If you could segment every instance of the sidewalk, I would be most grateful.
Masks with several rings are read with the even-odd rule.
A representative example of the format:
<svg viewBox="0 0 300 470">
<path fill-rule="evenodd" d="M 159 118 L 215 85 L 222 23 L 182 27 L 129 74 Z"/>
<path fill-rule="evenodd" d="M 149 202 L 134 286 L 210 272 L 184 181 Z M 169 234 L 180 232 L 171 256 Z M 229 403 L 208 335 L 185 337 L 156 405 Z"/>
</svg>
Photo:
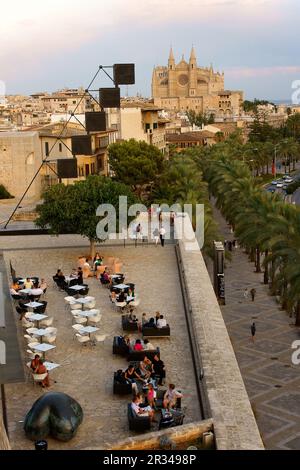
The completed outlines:
<svg viewBox="0 0 300 470">
<path fill-rule="evenodd" d="M 263 285 L 263 274 L 254 273 L 254 264 L 249 262 L 246 254 L 239 248 L 232 251 L 232 262 L 226 262 L 227 267 L 225 271 L 225 285 L 226 305 L 221 307 L 224 318 L 234 349 L 262 438 L 267 449 L 300 449 L 300 365 L 296 366 L 292 364 L 291 359 L 292 352 L 291 345 L 293 341 L 300 338 L 300 330 L 294 327 L 294 319 L 289 318 L 286 312 L 281 311 L 274 297 L 270 297 L 268 286 Z M 215 214 L 225 239 L 231 240 L 234 236 L 220 214 L 216 209 Z M 251 289 L 253 286 L 256 290 L 255 302 L 251 302 L 251 296 L 246 300 L 243 295 L 245 288 Z M 251 340 L 250 326 L 254 321 L 257 329 L 254 344 Z"/>
</svg>

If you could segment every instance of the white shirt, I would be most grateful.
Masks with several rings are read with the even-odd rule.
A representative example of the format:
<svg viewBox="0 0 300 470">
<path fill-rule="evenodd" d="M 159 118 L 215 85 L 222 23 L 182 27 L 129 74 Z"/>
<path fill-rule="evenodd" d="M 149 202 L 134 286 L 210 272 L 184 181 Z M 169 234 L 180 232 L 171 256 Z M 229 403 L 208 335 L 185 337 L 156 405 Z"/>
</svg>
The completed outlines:
<svg viewBox="0 0 300 470">
<path fill-rule="evenodd" d="M 41 288 L 37 288 L 35 289 L 31 289 L 30 295 L 36 296 L 41 295 L 43 294 L 43 290 Z"/>
<path fill-rule="evenodd" d="M 153 345 L 149 342 L 150 343 L 144 344 L 144 350 L 153 350 L 155 349 Z"/>
<path fill-rule="evenodd" d="M 134 412 L 138 415 L 140 410 L 140 408 L 138 404 L 133 402 L 132 401 L 131 406 Z"/>
<path fill-rule="evenodd" d="M 10 289 L 10 294 L 13 295 L 20 295 L 15 289 L 11 288 Z"/>
<path fill-rule="evenodd" d="M 161 227 L 159 231 L 160 235 L 164 236 L 166 233 L 166 231 L 164 227 Z"/>
<path fill-rule="evenodd" d="M 160 317 L 157 321 L 157 327 L 160 328 L 165 327 L 167 324 L 166 319 L 162 318 L 164 319 L 160 319 Z"/>
</svg>

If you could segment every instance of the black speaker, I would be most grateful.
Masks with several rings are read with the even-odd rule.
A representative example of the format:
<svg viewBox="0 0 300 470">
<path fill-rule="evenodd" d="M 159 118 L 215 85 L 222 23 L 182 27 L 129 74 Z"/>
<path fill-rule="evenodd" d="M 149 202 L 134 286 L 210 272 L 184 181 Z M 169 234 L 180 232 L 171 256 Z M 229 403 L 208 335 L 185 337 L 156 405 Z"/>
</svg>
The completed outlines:
<svg viewBox="0 0 300 470">
<path fill-rule="evenodd" d="M 85 115 L 85 125 L 86 129 L 88 132 L 99 131 L 106 131 L 106 114 L 103 110 L 99 112 L 86 112 Z"/>
<path fill-rule="evenodd" d="M 120 106 L 120 90 L 119 86 L 114 88 L 103 88 L 99 89 L 99 93 L 100 95 L 99 100 L 101 107 L 106 108 L 119 108 Z"/>
<path fill-rule="evenodd" d="M 71 140 L 72 142 L 72 154 L 75 155 L 92 155 L 92 151 L 91 136 L 89 135 L 75 135 L 77 136 L 72 136 Z"/>
<path fill-rule="evenodd" d="M 118 85 L 127 85 L 134 84 L 135 82 L 135 65 L 133 64 L 114 64 L 113 68 L 114 80 L 115 84 Z"/>
<path fill-rule="evenodd" d="M 58 159 L 57 162 L 57 169 L 58 177 L 61 178 L 76 178 L 78 177 L 77 168 L 77 159 L 75 158 L 69 158 L 67 159 Z"/>
</svg>

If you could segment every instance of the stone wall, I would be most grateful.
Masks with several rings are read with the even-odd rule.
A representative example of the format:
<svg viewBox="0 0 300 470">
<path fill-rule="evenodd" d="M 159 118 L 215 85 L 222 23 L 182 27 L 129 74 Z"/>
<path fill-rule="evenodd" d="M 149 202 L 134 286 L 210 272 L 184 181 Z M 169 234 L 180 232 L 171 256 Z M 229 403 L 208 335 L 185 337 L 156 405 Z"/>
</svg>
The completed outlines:
<svg viewBox="0 0 300 470">
<path fill-rule="evenodd" d="M 180 426 L 164 430 L 156 431 L 141 435 L 138 435 L 119 442 L 112 447 L 108 445 L 107 450 L 158 450 L 160 447 L 160 439 L 163 437 L 167 437 L 175 443 L 177 447 L 202 438 L 204 433 L 213 431 L 213 423 L 211 419 L 203 420 L 204 421 L 195 422 Z"/>
<path fill-rule="evenodd" d="M 181 274 L 184 280 L 189 304 L 189 313 L 193 326 L 194 337 L 201 355 L 200 360 L 204 374 L 202 381 L 207 393 L 211 415 L 213 421 L 217 449 L 239 450 L 252 449 L 264 449 L 263 445 L 238 365 L 216 297 L 200 250 L 195 242 L 183 237 L 178 242 L 178 251 L 180 259 Z M 175 217 L 175 231 L 177 235 L 182 232 L 183 223 L 187 218 Z"/>
</svg>

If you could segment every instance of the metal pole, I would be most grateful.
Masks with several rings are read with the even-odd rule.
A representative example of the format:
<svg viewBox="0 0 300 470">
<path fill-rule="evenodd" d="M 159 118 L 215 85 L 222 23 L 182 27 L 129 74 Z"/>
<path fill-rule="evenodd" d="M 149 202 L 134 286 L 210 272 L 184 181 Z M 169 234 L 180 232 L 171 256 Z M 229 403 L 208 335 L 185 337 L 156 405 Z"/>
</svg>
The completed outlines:
<svg viewBox="0 0 300 470">
<path fill-rule="evenodd" d="M 9 438 L 8 427 L 7 411 L 6 402 L 6 398 L 5 393 L 4 384 L 1 384 L 0 387 L 1 392 L 1 396 L 2 412 L 3 422 L 6 432 L 6 433 Z"/>
</svg>

